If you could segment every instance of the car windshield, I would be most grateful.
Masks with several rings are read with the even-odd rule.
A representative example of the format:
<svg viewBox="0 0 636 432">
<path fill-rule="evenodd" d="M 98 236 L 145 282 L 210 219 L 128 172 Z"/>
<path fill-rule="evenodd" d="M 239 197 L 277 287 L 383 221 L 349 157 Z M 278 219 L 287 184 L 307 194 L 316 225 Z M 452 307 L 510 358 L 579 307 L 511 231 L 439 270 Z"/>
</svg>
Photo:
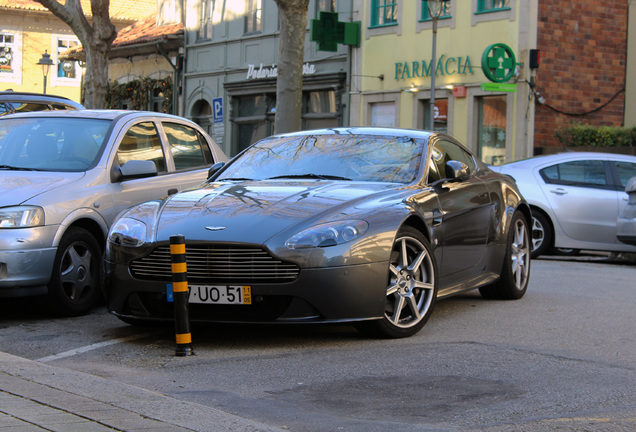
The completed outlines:
<svg viewBox="0 0 636 432">
<path fill-rule="evenodd" d="M 84 171 L 91 167 L 101 152 L 105 137 L 111 123 L 109 120 L 58 117 L 54 118 L 17 118 L 5 117 L 0 122 L 0 170 L 80 171 Z"/>
<path fill-rule="evenodd" d="M 315 135 L 299 135 L 269 138 L 256 143 L 239 156 L 222 174 L 217 180 L 258 180 L 292 178 L 334 179 L 399 183 L 411 183 L 417 178 L 425 146 L 424 141 L 402 136 L 330 134 L 317 134 Z"/>
</svg>

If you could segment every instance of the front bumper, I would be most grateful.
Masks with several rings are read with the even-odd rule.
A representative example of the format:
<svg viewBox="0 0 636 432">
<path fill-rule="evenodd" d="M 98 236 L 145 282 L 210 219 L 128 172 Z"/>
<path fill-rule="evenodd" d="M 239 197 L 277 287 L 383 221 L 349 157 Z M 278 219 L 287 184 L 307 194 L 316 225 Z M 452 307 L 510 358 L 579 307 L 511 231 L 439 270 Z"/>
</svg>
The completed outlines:
<svg viewBox="0 0 636 432">
<path fill-rule="evenodd" d="M 47 286 L 51 275 L 57 248 L 52 247 L 53 238 L 57 227 L 38 227 L 36 228 L 14 229 L 0 229 L 0 297 L 14 297 L 43 294 L 47 292 Z"/>
<path fill-rule="evenodd" d="M 383 262 L 356 265 L 300 270 L 298 277 L 294 282 L 275 284 L 250 284 L 252 292 L 252 305 L 211 305 L 189 304 L 189 319 L 194 322 L 234 322 L 257 323 L 296 322 L 342 322 L 381 318 L 384 313 L 389 263 Z M 167 300 L 166 283 L 133 279 L 126 266 L 106 261 L 105 294 L 109 311 L 118 317 L 142 320 L 174 320 L 174 305 Z M 238 280 L 233 285 L 244 285 Z"/>
</svg>

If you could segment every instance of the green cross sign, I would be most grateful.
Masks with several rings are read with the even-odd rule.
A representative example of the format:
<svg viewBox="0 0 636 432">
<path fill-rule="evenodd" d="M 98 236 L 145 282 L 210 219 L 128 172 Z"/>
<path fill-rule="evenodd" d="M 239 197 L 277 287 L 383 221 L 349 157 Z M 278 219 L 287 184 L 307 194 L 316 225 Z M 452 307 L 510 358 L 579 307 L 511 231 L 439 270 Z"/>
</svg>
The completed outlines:
<svg viewBox="0 0 636 432">
<path fill-rule="evenodd" d="M 516 70 L 516 65 L 517 65 L 514 53 L 511 48 L 504 44 L 499 43 L 488 46 L 482 55 L 482 69 L 487 78 L 491 81 L 500 83 L 510 80 L 513 76 Z"/>
<path fill-rule="evenodd" d="M 318 49 L 322 51 L 327 51 L 336 52 L 339 43 L 351 45 L 359 47 L 361 37 L 360 22 L 342 22 L 338 21 L 338 13 L 330 12 L 320 11 L 319 15 L 319 19 L 312 19 L 310 26 L 310 41 L 318 43 Z"/>
</svg>

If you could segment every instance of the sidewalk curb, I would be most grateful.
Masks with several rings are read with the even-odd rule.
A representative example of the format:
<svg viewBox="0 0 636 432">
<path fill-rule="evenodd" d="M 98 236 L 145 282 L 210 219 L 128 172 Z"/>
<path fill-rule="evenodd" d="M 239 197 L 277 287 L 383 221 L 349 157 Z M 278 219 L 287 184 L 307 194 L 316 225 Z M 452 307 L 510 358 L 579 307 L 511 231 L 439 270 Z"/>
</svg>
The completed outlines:
<svg viewBox="0 0 636 432">
<path fill-rule="evenodd" d="M 200 431 L 281 432 L 285 430 L 267 426 L 203 405 L 182 401 L 148 390 L 84 373 L 45 364 L 0 352 L 0 390 L 7 397 L 27 401 L 32 401 L 63 413 L 71 413 L 80 420 L 93 422 L 117 430 L 133 430 L 166 428 L 165 430 Z M 36 418 L 34 412 L 34 419 L 23 419 L 32 424 L 42 423 L 41 416 Z"/>
</svg>

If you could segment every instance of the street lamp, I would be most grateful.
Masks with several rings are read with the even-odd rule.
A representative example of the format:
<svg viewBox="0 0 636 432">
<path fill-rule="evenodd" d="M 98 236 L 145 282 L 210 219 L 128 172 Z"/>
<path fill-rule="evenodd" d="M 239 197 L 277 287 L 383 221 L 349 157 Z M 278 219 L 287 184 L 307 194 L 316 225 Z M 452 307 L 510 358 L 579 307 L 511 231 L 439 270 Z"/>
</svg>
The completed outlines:
<svg viewBox="0 0 636 432">
<path fill-rule="evenodd" d="M 49 73 L 51 65 L 53 65 L 53 62 L 46 50 L 45 51 L 45 52 L 40 59 L 37 64 L 42 66 L 42 71 L 44 80 L 43 89 L 43 93 L 46 94 L 47 77 Z"/>
<path fill-rule="evenodd" d="M 436 52 L 437 30 L 437 22 L 440 16 L 445 9 L 446 3 L 450 0 L 428 0 L 427 3 L 429 14 L 432 20 L 433 37 L 432 42 L 432 53 L 431 76 L 431 90 L 429 116 L 429 130 L 434 132 L 434 120 L 435 98 L 436 59 Z"/>
</svg>

